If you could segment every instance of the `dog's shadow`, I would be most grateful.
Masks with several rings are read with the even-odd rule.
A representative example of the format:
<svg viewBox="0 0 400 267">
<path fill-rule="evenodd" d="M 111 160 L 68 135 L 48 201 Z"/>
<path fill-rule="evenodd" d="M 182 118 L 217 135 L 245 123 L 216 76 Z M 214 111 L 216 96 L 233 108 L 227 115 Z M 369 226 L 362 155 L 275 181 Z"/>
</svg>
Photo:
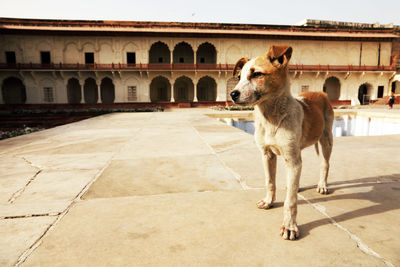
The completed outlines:
<svg viewBox="0 0 400 267">
<path fill-rule="evenodd" d="M 315 190 L 315 186 L 311 187 L 304 187 L 299 189 L 300 194 L 313 204 L 318 204 L 322 205 L 327 202 L 345 200 L 353 201 L 364 200 L 369 201 L 372 204 L 365 207 L 365 201 L 362 204 L 363 208 L 349 211 L 329 218 L 324 216 L 322 219 L 299 225 L 300 235 L 300 239 L 309 235 L 311 230 L 323 225 L 332 224 L 332 219 L 338 223 L 361 217 L 379 214 L 393 210 L 400 209 L 400 178 L 400 173 L 387 176 L 382 176 L 335 182 L 329 184 L 329 195 L 320 195 Z M 310 204 L 308 202 L 299 198 L 298 205 Z M 276 203 L 275 207 L 281 207 L 284 203 Z M 329 216 L 329 208 L 327 212 Z"/>
</svg>

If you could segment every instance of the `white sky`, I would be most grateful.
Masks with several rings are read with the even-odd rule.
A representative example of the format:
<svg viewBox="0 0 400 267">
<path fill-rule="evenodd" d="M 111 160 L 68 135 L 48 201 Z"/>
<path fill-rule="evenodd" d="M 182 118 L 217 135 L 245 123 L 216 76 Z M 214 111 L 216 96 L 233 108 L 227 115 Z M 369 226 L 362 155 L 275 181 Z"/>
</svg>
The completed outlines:
<svg viewBox="0 0 400 267">
<path fill-rule="evenodd" d="M 277 24 L 288 25 L 295 24 L 304 19 L 315 19 L 370 23 L 379 22 L 383 24 L 393 23 L 400 26 L 400 0 L 285 0 L 266 0 L 262 1 L 256 0 L 186 0 L 181 1 L 177 0 L 71 0 L 0 0 L 0 17 L 29 18 L 104 20 L 158 21 L 204 22 L 238 23 L 261 24 Z"/>
</svg>

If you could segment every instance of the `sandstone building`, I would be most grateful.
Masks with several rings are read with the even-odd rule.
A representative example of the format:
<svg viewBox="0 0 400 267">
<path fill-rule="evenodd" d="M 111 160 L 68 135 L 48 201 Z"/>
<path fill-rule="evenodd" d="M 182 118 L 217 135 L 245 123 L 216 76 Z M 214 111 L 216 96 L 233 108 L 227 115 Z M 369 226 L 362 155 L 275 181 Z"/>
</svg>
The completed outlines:
<svg viewBox="0 0 400 267">
<path fill-rule="evenodd" d="M 119 103 L 151 103 L 189 106 L 210 105 L 227 102 L 229 93 L 238 80 L 231 75 L 235 62 L 242 57 L 255 57 L 266 52 L 270 44 L 286 44 L 293 47 L 293 54 L 290 64 L 291 87 L 294 95 L 304 91 L 326 91 L 332 103 L 364 104 L 387 95 L 393 90 L 400 94 L 399 78 L 396 74 L 396 65 L 400 55 L 399 34 L 396 27 L 388 25 L 359 24 L 313 21 L 308 20 L 304 24 L 295 26 L 200 23 L 179 23 L 115 21 L 39 20 L 0 18 L 0 104 L 80 104 L 93 105 Z"/>
</svg>

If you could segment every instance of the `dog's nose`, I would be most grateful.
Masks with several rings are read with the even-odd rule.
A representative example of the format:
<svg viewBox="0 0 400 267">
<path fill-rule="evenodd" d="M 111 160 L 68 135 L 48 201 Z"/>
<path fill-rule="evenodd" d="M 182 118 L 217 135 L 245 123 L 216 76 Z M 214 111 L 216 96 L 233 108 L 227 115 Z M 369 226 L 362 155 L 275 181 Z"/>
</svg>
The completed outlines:
<svg viewBox="0 0 400 267">
<path fill-rule="evenodd" d="M 230 95 L 233 101 L 235 102 L 240 96 L 240 91 L 236 90 L 235 90 L 231 92 Z"/>
</svg>

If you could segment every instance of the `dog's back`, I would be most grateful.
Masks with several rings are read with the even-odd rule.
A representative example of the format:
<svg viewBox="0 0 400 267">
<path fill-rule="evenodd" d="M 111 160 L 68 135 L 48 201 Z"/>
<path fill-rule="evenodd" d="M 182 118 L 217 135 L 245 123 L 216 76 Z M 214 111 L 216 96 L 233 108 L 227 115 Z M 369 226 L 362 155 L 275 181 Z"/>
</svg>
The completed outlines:
<svg viewBox="0 0 400 267">
<path fill-rule="evenodd" d="M 302 130 L 302 135 L 301 148 L 304 148 L 318 142 L 324 133 L 328 133 L 331 131 L 334 117 L 333 109 L 328 99 L 326 94 L 322 92 L 303 92 L 298 96 L 297 101 L 303 106 L 304 116 Z"/>
</svg>

